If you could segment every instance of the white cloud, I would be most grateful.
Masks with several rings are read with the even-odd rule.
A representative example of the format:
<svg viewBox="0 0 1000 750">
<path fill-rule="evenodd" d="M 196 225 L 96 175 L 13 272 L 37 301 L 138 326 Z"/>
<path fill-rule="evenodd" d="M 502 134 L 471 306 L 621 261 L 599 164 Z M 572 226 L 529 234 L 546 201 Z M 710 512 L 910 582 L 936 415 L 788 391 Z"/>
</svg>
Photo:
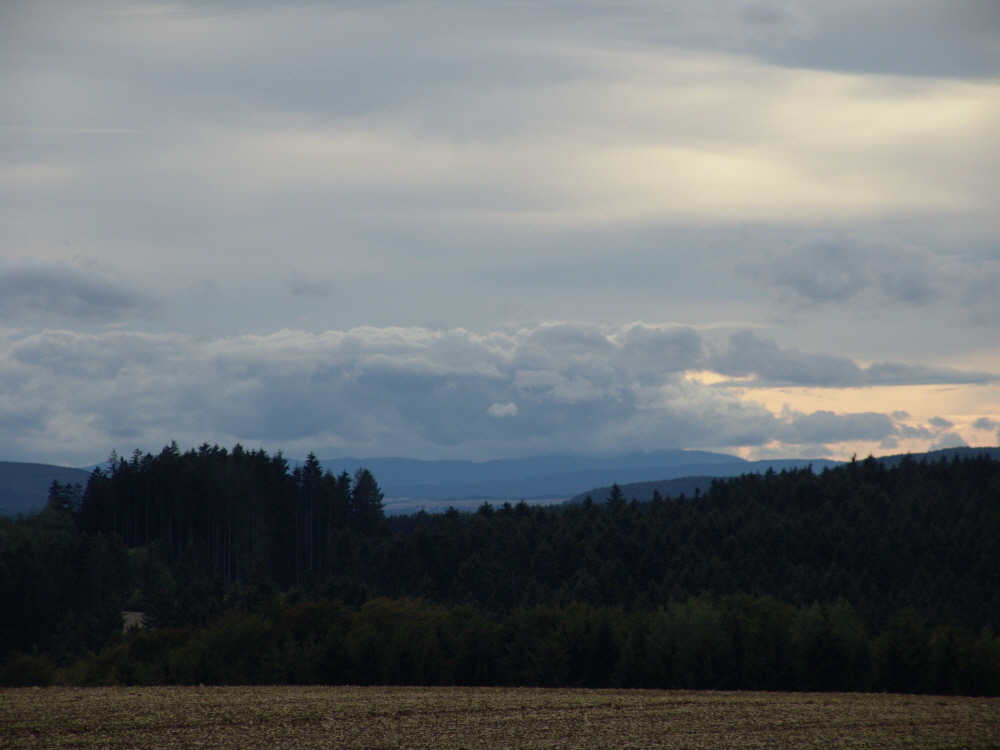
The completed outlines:
<svg viewBox="0 0 1000 750">
<path fill-rule="evenodd" d="M 516 404 L 512 402 L 505 404 L 495 403 L 491 405 L 487 411 L 488 415 L 500 418 L 507 417 L 517 416 L 518 412 Z"/>
</svg>

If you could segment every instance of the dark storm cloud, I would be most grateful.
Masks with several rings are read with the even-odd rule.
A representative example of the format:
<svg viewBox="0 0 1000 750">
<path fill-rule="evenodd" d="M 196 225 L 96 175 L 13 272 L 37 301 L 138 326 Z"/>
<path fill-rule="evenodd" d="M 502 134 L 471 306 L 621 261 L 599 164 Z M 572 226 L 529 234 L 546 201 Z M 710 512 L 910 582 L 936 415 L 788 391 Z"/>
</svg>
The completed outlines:
<svg viewBox="0 0 1000 750">
<path fill-rule="evenodd" d="M 100 321 L 111 321 L 132 317 L 148 318 L 155 314 L 161 306 L 156 298 L 108 271 L 91 266 L 58 262 L 47 263 L 29 260 L 0 262 L 0 317 L 8 321 L 59 319 L 71 319 L 85 322 Z"/>
</svg>

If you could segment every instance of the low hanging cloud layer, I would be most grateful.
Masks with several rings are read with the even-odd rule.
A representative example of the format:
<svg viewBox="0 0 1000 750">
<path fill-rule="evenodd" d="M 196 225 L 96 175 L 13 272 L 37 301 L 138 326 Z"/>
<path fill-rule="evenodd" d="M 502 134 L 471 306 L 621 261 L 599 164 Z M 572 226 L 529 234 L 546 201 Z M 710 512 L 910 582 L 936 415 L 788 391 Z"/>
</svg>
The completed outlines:
<svg viewBox="0 0 1000 750">
<path fill-rule="evenodd" d="M 711 368 L 781 380 L 841 383 L 859 368 L 824 355 L 782 350 L 748 332 L 735 335 L 727 352 L 713 353 L 697 331 L 684 327 L 625 326 L 605 327 L 575 323 L 550 323 L 484 334 L 462 330 L 366 327 L 315 334 L 287 330 L 268 336 L 243 336 L 201 340 L 177 334 L 109 332 L 94 335 L 55 330 L 5 339 L 0 348 L 0 448 L 5 455 L 30 456 L 42 446 L 57 446 L 64 461 L 100 460 L 93 446 L 154 448 L 172 438 L 187 443 L 214 440 L 339 455 L 399 455 L 472 458 L 557 453 L 604 454 L 672 447 L 733 448 L 779 444 L 788 448 L 854 441 L 892 441 L 904 428 L 896 414 L 771 411 L 723 386 L 705 384 L 687 374 Z M 763 350 L 774 355 L 766 373 L 748 352 Z"/>
<path fill-rule="evenodd" d="M 60 262 L 41 262 L 30 260 L 0 261 L 0 318 L 9 321 L 40 320 L 69 320 L 85 322 L 104 322 L 136 317 L 150 318 L 161 309 L 161 302 L 153 295 L 107 270 L 88 264 Z"/>
</svg>

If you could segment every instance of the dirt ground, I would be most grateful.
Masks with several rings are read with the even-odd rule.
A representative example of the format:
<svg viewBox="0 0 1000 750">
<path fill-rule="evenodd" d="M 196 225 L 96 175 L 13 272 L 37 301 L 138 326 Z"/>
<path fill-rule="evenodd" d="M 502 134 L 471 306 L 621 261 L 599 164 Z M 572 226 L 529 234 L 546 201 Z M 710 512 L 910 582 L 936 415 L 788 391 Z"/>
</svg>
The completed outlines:
<svg viewBox="0 0 1000 750">
<path fill-rule="evenodd" d="M 32 688 L 0 690 L 0 748 L 16 748 L 284 748 L 900 748 L 1000 748 L 1000 699 L 850 694 L 816 694 L 471 688 L 233 687 L 162 687 L 158 688 Z"/>
</svg>

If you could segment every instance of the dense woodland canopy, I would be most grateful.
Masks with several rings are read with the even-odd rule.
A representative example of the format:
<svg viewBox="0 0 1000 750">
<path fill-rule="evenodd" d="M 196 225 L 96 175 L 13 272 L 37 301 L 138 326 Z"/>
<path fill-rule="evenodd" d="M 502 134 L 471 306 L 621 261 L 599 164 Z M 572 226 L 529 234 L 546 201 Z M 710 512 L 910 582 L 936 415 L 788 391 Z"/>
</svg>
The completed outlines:
<svg viewBox="0 0 1000 750">
<path fill-rule="evenodd" d="M 0 610 L 0 682 L 60 679 L 81 683 L 271 682 L 599 685 L 789 689 L 872 689 L 999 694 L 1000 686 L 1000 557 L 1000 463 L 984 456 L 934 462 L 906 460 L 888 469 L 873 458 L 818 473 L 802 470 L 717 480 L 704 495 L 630 502 L 617 491 L 604 503 L 540 507 L 483 504 L 476 513 L 417 514 L 386 519 L 376 478 L 366 471 L 336 476 L 323 472 L 314 455 L 294 471 L 280 454 L 205 446 L 182 453 L 174 444 L 154 455 L 113 456 L 108 469 L 95 471 L 85 487 L 54 484 L 46 512 L 0 523 L 0 601 L 18 603 Z M 122 637 L 120 611 L 147 611 L 152 629 Z"/>
</svg>

